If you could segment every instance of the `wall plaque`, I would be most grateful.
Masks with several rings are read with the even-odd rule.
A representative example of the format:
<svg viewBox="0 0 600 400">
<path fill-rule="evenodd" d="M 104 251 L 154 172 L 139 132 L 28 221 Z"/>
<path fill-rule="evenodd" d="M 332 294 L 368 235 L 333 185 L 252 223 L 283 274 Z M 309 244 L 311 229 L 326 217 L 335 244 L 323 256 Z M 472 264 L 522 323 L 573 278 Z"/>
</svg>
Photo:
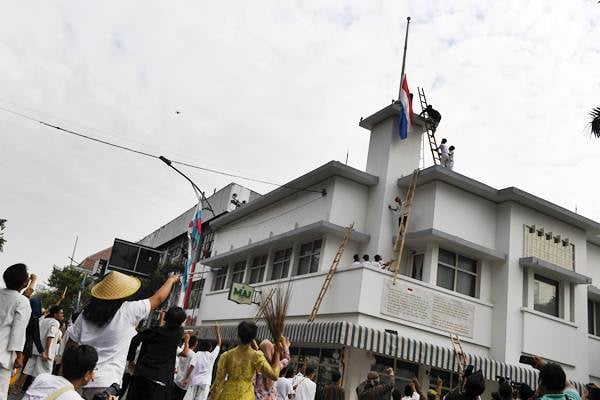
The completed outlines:
<svg viewBox="0 0 600 400">
<path fill-rule="evenodd" d="M 466 337 L 473 338 L 475 305 L 465 301 L 416 285 L 412 285 L 399 281 L 395 286 L 387 279 L 384 283 L 382 299 L 381 313 L 390 316 Z"/>
</svg>

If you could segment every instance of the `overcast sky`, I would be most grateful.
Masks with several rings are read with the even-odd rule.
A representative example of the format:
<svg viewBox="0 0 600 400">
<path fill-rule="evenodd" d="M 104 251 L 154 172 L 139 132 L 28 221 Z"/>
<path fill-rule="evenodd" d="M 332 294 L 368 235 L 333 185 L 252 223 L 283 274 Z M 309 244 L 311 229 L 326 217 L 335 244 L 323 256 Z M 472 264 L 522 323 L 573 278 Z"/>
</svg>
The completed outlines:
<svg viewBox="0 0 600 400">
<path fill-rule="evenodd" d="M 600 221 L 600 189 L 597 174 L 600 157 L 600 140 L 591 140 L 586 126 L 590 109 L 600 104 L 600 4 L 595 0 L 563 1 L 330 1 L 297 2 L 267 1 L 194 1 L 94 2 L 56 1 L 23 2 L 3 0 L 3 21 L 0 27 L 0 105 L 64 127 L 168 157 L 275 182 L 285 182 L 333 159 L 344 161 L 348 149 L 350 165 L 365 169 L 369 132 L 358 127 L 358 121 L 390 103 L 397 95 L 406 17 L 412 17 L 406 73 L 412 92 L 420 85 L 443 116 L 438 132 L 456 146 L 456 171 L 498 188 L 515 186 Z M 115 237 L 136 241 L 192 206 L 195 197 L 188 184 L 158 161 L 85 141 L 0 111 L 0 218 L 7 218 L 5 253 L 0 253 L 0 268 L 23 261 L 45 279 L 53 264 L 66 265 L 78 234 L 77 260 L 111 245 Z M 232 178 L 186 169 L 187 173 L 208 193 L 231 182 Z M 267 185 L 235 180 L 262 193 L 273 189 Z"/>
</svg>

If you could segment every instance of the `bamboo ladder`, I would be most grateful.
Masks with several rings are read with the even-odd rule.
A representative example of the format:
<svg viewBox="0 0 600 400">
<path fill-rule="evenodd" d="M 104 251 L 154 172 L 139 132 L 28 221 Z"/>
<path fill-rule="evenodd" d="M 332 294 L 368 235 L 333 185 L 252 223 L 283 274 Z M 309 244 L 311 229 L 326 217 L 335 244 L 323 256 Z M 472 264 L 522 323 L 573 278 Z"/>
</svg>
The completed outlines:
<svg viewBox="0 0 600 400">
<path fill-rule="evenodd" d="M 440 156 L 437 149 L 438 147 L 433 128 L 433 124 L 428 118 L 424 117 L 425 125 L 429 143 L 434 165 L 440 165 Z M 428 105 L 426 98 L 425 93 L 423 89 L 418 87 L 418 91 L 420 103 L 422 111 L 426 109 Z"/>
<path fill-rule="evenodd" d="M 408 225 L 413 201 L 414 198 L 419 170 L 415 169 L 412 175 L 406 197 L 401 206 L 399 226 L 392 251 L 392 255 L 390 269 L 393 273 L 393 285 L 397 284 L 396 283 L 397 276 L 400 270 L 400 264 L 404 245 L 408 229 Z"/>
<path fill-rule="evenodd" d="M 277 292 L 278 288 L 272 288 L 269 293 L 264 300 L 261 301 L 259 308 L 255 317 L 255 319 L 254 317 L 255 322 L 259 320 L 264 312 L 267 305 L 271 300 L 276 292 Z M 262 293 L 261 296 L 262 298 Z"/>
<path fill-rule="evenodd" d="M 348 242 L 351 234 L 353 230 L 354 222 L 346 228 L 346 229 L 342 240 L 329 270 L 322 285 L 319 293 L 317 297 L 311 313 L 308 319 L 308 323 L 314 321 L 324 297 L 329 287 L 334 274 L 335 274 L 343 253 Z"/>
<path fill-rule="evenodd" d="M 462 348 L 461 342 L 458 335 L 450 333 L 450 337 L 453 347 L 455 356 L 458 361 L 459 365 L 459 372 L 461 375 L 464 371 L 467 363 L 465 354 Z"/>
</svg>

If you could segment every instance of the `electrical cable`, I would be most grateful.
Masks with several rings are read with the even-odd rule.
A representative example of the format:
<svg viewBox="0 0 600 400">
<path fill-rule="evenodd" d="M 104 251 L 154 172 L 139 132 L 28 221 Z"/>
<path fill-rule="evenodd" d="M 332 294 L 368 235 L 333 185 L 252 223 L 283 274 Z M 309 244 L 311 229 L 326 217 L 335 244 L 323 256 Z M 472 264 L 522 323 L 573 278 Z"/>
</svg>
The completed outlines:
<svg viewBox="0 0 600 400">
<path fill-rule="evenodd" d="M 47 127 L 55 129 L 59 131 L 71 134 L 78 137 L 106 145 L 115 148 L 152 158 L 161 159 L 159 155 L 152 154 L 144 151 L 121 145 L 91 136 L 72 130 L 60 127 L 20 112 L 16 111 L 0 106 L 0 110 L 20 117 L 43 125 Z M 325 194 L 325 189 L 319 190 L 300 188 L 259 179 L 244 176 L 214 169 L 200 166 L 176 160 L 170 160 L 172 163 L 203 171 L 222 175 L 259 183 L 300 191 L 311 192 Z"/>
</svg>

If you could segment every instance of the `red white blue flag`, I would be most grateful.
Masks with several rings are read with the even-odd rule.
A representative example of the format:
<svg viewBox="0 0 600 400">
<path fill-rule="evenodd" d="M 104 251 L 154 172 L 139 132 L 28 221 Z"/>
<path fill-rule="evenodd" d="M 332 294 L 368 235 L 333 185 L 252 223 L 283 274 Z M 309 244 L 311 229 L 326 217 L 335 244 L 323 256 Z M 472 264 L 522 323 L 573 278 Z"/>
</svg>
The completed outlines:
<svg viewBox="0 0 600 400">
<path fill-rule="evenodd" d="M 402 80 L 400 95 L 399 101 L 402 109 L 396 120 L 394 128 L 397 129 L 399 135 L 402 140 L 408 138 L 408 133 L 411 128 L 412 122 L 412 115 L 413 111 L 412 106 L 412 101 L 406 77 L 406 73 Z"/>
</svg>

